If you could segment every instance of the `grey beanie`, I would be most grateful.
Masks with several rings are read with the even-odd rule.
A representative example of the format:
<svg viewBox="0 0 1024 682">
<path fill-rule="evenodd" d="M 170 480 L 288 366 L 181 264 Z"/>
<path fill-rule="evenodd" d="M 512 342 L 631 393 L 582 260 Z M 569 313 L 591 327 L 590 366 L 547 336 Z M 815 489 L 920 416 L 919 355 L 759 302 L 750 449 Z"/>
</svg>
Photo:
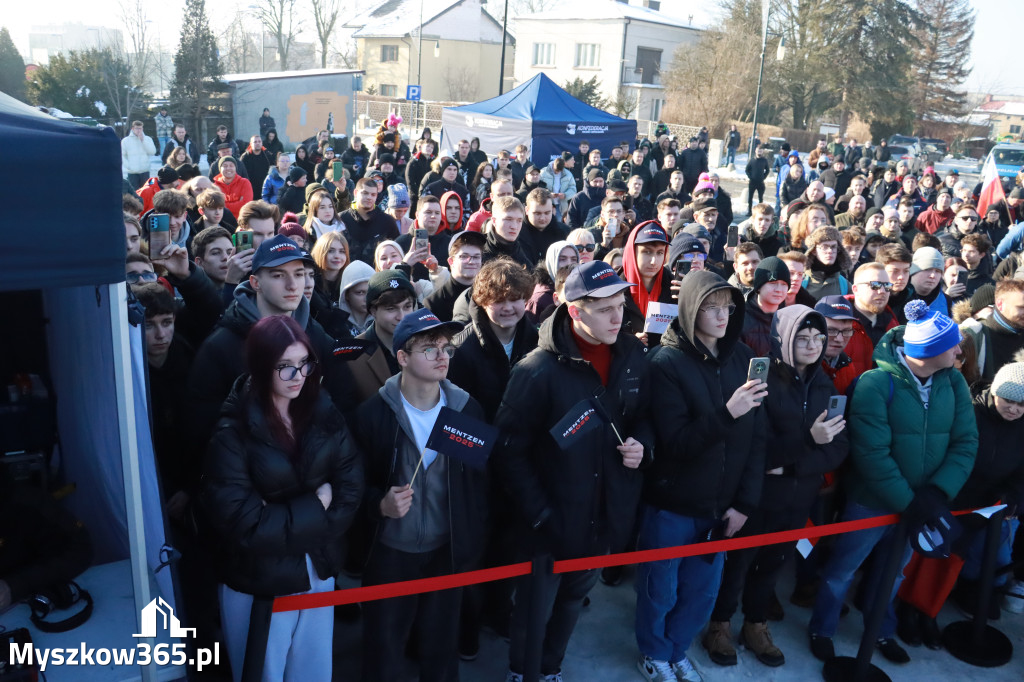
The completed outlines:
<svg viewBox="0 0 1024 682">
<path fill-rule="evenodd" d="M 999 369 L 992 382 L 991 391 L 992 395 L 1014 402 L 1024 402 L 1024 362 L 1007 363 Z"/>
</svg>

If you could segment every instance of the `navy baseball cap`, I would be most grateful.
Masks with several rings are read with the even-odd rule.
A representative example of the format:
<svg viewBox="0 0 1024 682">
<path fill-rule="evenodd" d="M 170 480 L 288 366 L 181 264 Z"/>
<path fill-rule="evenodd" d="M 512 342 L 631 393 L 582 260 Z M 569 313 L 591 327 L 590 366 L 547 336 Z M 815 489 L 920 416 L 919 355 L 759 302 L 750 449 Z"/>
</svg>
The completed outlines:
<svg viewBox="0 0 1024 682">
<path fill-rule="evenodd" d="M 853 312 L 853 308 L 850 302 L 843 295 L 829 295 L 821 298 L 814 307 L 814 310 L 829 319 L 842 320 L 852 320 L 856 319 Z"/>
<path fill-rule="evenodd" d="M 651 220 L 641 224 L 638 229 L 634 241 L 635 245 L 647 243 L 657 242 L 666 244 L 670 243 L 667 235 L 663 228 L 655 221 Z"/>
<path fill-rule="evenodd" d="M 410 338 L 417 334 L 437 328 L 441 328 L 454 334 L 462 330 L 463 324 L 454 321 L 446 322 L 442 321 L 428 309 L 422 308 L 405 316 L 396 327 L 393 336 L 393 350 L 395 354 L 404 347 Z"/>
<path fill-rule="evenodd" d="M 301 260 L 312 264 L 313 260 L 310 254 L 285 235 L 276 235 L 272 238 L 263 240 L 253 257 L 251 270 L 254 273 L 263 268 L 279 266 L 295 260 Z"/>
<path fill-rule="evenodd" d="M 585 297 L 602 298 L 611 296 L 634 285 L 621 279 L 615 272 L 610 265 L 602 261 L 592 261 L 581 265 L 570 272 L 564 284 L 564 290 L 562 298 L 567 301 L 575 301 Z"/>
</svg>

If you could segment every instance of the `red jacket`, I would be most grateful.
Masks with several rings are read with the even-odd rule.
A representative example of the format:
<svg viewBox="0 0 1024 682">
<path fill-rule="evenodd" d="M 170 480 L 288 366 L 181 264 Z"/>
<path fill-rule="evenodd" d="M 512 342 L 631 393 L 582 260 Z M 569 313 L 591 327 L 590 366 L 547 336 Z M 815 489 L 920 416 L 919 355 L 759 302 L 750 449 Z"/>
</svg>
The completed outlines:
<svg viewBox="0 0 1024 682">
<path fill-rule="evenodd" d="M 933 234 L 944 229 L 952 224 L 955 214 L 950 208 L 943 211 L 937 211 L 933 205 L 918 216 L 915 226 L 920 230 L 928 233 Z"/>
<path fill-rule="evenodd" d="M 873 355 L 874 349 L 874 344 L 860 320 L 856 318 L 853 322 L 854 334 L 847 345 L 845 351 L 852 361 L 858 375 L 874 367 Z M 887 306 L 884 312 L 879 314 L 888 318 L 885 324 L 886 331 L 899 325 L 897 319 L 891 309 Z M 854 304 L 854 294 L 844 296 L 847 300 Z"/>
<path fill-rule="evenodd" d="M 490 210 L 491 204 L 491 198 L 487 197 L 481 203 L 481 208 L 470 216 L 466 229 L 475 232 L 483 232 L 485 224 L 493 216 Z"/>
<path fill-rule="evenodd" d="M 214 184 L 224 193 L 226 206 L 234 216 L 238 216 L 242 207 L 247 203 L 253 200 L 253 189 L 251 183 L 240 175 L 236 175 L 233 181 L 229 184 L 224 180 L 223 174 L 218 174 L 214 179 Z"/>
<path fill-rule="evenodd" d="M 850 385 L 864 370 L 859 369 L 853 362 L 848 355 L 844 352 L 840 357 L 836 367 L 832 367 L 824 358 L 821 363 L 821 368 L 824 374 L 830 378 L 835 386 L 837 394 L 845 395 Z"/>
<path fill-rule="evenodd" d="M 154 209 L 153 198 L 156 193 L 165 189 L 159 183 L 156 176 L 148 179 L 144 186 L 136 191 L 144 205 L 143 214 Z"/>
</svg>

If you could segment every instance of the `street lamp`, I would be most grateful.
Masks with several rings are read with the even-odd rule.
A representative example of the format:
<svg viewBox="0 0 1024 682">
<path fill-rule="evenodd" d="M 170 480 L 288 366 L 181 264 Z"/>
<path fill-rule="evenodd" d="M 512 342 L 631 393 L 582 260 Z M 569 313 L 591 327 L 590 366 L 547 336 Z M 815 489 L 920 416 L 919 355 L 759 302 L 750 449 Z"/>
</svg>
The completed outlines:
<svg viewBox="0 0 1024 682">
<path fill-rule="evenodd" d="M 779 34 L 770 33 L 768 29 L 771 0 L 762 0 L 762 48 L 760 58 L 760 67 L 755 102 L 752 132 L 748 149 L 748 164 L 754 157 L 754 143 L 757 137 L 757 131 L 759 108 L 762 86 L 764 65 L 766 56 L 767 40 L 770 35 L 774 37 Z M 776 53 L 776 58 L 779 62 L 784 59 L 786 51 L 785 38 L 781 37 Z"/>
</svg>

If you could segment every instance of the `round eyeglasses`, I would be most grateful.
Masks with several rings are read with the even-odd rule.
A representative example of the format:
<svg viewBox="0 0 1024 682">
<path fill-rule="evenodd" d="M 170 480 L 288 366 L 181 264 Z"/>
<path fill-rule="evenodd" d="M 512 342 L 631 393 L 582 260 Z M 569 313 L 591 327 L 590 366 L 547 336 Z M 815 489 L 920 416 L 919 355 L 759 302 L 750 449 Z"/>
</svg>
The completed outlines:
<svg viewBox="0 0 1024 682">
<path fill-rule="evenodd" d="M 284 381 L 292 381 L 300 374 L 304 377 L 308 377 L 313 371 L 318 362 L 310 360 L 300 366 L 284 365 L 280 365 L 275 368 L 280 378 Z"/>
</svg>

